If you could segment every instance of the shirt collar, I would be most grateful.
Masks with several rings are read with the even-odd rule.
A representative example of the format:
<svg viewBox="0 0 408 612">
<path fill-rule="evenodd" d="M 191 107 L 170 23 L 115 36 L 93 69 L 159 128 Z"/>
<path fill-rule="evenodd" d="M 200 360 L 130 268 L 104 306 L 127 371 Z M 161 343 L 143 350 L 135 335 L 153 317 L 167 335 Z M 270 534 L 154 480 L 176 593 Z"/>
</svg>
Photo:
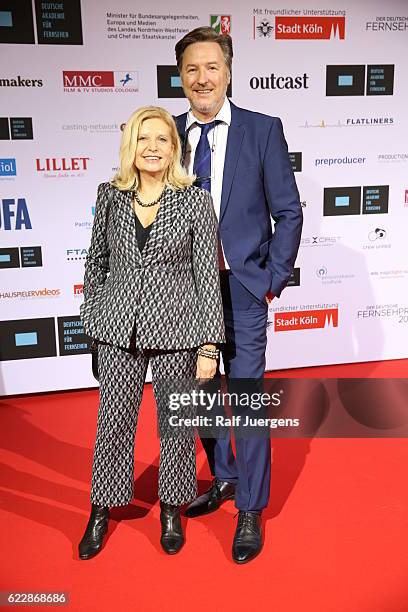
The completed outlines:
<svg viewBox="0 0 408 612">
<path fill-rule="evenodd" d="M 214 119 L 216 119 L 230 126 L 231 122 L 231 108 L 230 103 L 227 97 L 225 97 L 224 103 Z M 194 115 L 191 107 L 187 114 L 185 130 L 186 131 L 195 123 L 203 123 L 197 119 Z"/>
</svg>

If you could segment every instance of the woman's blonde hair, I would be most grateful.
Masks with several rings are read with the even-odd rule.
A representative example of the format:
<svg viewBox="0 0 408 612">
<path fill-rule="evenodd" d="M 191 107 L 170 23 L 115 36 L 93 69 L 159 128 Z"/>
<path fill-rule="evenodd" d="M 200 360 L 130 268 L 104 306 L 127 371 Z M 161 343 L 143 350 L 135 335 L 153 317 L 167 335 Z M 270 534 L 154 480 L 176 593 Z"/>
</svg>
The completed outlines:
<svg viewBox="0 0 408 612">
<path fill-rule="evenodd" d="M 189 176 L 181 165 L 181 146 L 175 122 L 171 114 L 161 107 L 149 106 L 145 106 L 135 111 L 128 120 L 124 128 L 121 141 L 120 152 L 120 165 L 119 170 L 112 180 L 112 184 L 120 190 L 128 190 L 137 189 L 140 180 L 139 172 L 134 163 L 139 133 L 143 121 L 150 119 L 157 118 L 163 120 L 170 129 L 172 143 L 174 148 L 172 158 L 166 172 L 164 179 L 166 184 L 174 189 L 181 189 L 191 185 L 195 181 L 195 176 Z"/>
</svg>

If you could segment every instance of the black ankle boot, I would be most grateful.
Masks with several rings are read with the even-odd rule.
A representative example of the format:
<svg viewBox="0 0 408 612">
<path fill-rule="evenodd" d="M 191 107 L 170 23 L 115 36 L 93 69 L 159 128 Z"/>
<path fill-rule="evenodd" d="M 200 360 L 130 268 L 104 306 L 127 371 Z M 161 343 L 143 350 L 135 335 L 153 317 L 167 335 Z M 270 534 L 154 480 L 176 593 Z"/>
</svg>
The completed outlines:
<svg viewBox="0 0 408 612">
<path fill-rule="evenodd" d="M 180 550 L 184 543 L 184 538 L 182 530 L 179 507 L 161 502 L 160 505 L 161 510 L 160 517 L 161 526 L 162 530 L 160 542 L 163 549 L 167 554 L 175 554 Z"/>
<path fill-rule="evenodd" d="M 89 520 L 85 532 L 79 545 L 79 555 L 80 559 L 87 560 L 98 554 L 102 547 L 104 537 L 108 529 L 109 513 L 109 508 L 104 506 L 100 506 L 93 504 Z"/>
</svg>

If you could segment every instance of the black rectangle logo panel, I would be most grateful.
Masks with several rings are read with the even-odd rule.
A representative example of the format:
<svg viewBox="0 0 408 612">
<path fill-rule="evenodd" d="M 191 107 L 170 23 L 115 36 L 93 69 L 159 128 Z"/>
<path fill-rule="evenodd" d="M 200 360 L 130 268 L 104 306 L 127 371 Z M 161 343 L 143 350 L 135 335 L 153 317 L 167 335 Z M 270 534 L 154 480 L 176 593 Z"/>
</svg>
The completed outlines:
<svg viewBox="0 0 408 612">
<path fill-rule="evenodd" d="M 288 282 L 287 287 L 300 286 L 300 269 L 301 268 L 298 267 L 294 268 Z"/>
<path fill-rule="evenodd" d="M 33 247 L 21 247 L 20 249 L 21 263 L 21 267 L 42 267 L 42 250 L 40 246 Z"/>
<path fill-rule="evenodd" d="M 293 172 L 301 172 L 302 170 L 302 152 L 289 152 L 290 162 L 291 160 L 292 168 Z"/>
<path fill-rule="evenodd" d="M 367 79 L 366 94 L 370 96 L 381 95 L 393 95 L 394 81 L 394 65 L 388 64 L 390 65 L 367 65 Z"/>
<path fill-rule="evenodd" d="M 326 68 L 326 96 L 363 96 L 365 92 L 365 65 L 328 65 Z"/>
<path fill-rule="evenodd" d="M 0 0 L 0 43 L 13 44 L 32 44 L 35 42 L 34 35 L 33 21 L 32 4 L 31 0 Z"/>
<path fill-rule="evenodd" d="M 58 317 L 59 352 L 61 356 L 85 354 L 90 352 L 90 346 L 92 339 L 85 334 L 82 322 L 79 316 L 66 316 L 64 317 Z"/>
<path fill-rule="evenodd" d="M 0 361 L 37 358 L 57 356 L 54 317 L 50 318 L 28 319 L 0 321 Z"/>
<path fill-rule="evenodd" d="M 48 4 L 43 2 L 43 0 L 35 0 L 38 44 L 69 45 L 82 45 L 83 41 L 80 0 L 59 0 L 57 10 L 50 10 Z"/>
<path fill-rule="evenodd" d="M 361 197 L 361 187 L 356 187 L 336 187 L 324 188 L 324 216 L 360 215 Z"/>
<path fill-rule="evenodd" d="M 0 248 L 0 269 L 11 268 L 20 268 L 19 249 L 16 247 L 11 247 L 9 248 Z"/>
<path fill-rule="evenodd" d="M 363 193 L 362 214 L 377 214 L 388 213 L 389 191 L 389 185 L 383 185 L 381 186 L 363 186 Z"/>
<path fill-rule="evenodd" d="M 32 118 L 28 117 L 18 118 L 12 117 L 10 119 L 10 123 L 11 139 L 16 140 L 33 140 L 33 133 Z"/>
<path fill-rule="evenodd" d="M 9 122 L 8 117 L 0 117 L 0 140 L 9 140 L 10 138 Z"/>
</svg>

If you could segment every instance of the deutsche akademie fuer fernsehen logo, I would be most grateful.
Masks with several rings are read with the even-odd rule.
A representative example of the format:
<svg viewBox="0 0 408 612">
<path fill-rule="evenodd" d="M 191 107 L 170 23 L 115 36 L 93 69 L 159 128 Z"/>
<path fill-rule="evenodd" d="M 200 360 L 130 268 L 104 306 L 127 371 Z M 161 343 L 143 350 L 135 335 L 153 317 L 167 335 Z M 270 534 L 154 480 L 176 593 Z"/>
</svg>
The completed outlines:
<svg viewBox="0 0 408 612">
<path fill-rule="evenodd" d="M 77 92 L 94 93 L 130 93 L 139 92 L 138 71 L 63 71 L 63 82 L 64 92 L 73 93 Z"/>
<path fill-rule="evenodd" d="M 275 40 L 305 40 L 309 39 L 326 40 L 345 40 L 345 15 L 331 16 L 293 16 L 271 15 L 267 9 L 255 9 L 253 19 L 253 38 L 272 38 L 273 32 Z"/>
<path fill-rule="evenodd" d="M 326 96 L 360 96 L 393 95 L 394 83 L 394 64 L 377 65 L 328 65 L 326 68 Z"/>
<path fill-rule="evenodd" d="M 32 247 L 8 247 L 0 248 L 0 269 L 9 268 L 15 268 L 42 267 L 42 251 L 41 246 L 34 246 Z"/>
<path fill-rule="evenodd" d="M 383 214 L 388 213 L 389 189 L 389 185 L 380 185 L 378 186 L 368 186 L 336 187 L 324 188 L 324 197 L 323 212 L 324 216 L 338 216 L 368 214 Z"/>
<path fill-rule="evenodd" d="M 210 25 L 218 34 L 231 35 L 231 15 L 210 15 Z"/>
<path fill-rule="evenodd" d="M 32 0 L 0 0 L 0 43 L 17 44 L 37 44 L 68 45 L 83 45 L 81 10 L 81 0 L 58 0 L 58 2 L 45 2 L 41 0 L 34 0 L 36 28 L 34 28 L 34 22 Z"/>
<path fill-rule="evenodd" d="M 289 156 L 291 163 L 293 172 L 301 172 L 302 170 L 302 152 L 289 152 Z"/>
<path fill-rule="evenodd" d="M 78 315 L 71 316 L 57 317 L 58 326 L 59 348 L 60 356 L 69 356 L 89 353 L 90 349 L 91 339 L 85 333 L 82 321 Z"/>
<path fill-rule="evenodd" d="M 0 117 L 0 140 L 33 140 L 33 126 L 31 117 Z"/>
</svg>

